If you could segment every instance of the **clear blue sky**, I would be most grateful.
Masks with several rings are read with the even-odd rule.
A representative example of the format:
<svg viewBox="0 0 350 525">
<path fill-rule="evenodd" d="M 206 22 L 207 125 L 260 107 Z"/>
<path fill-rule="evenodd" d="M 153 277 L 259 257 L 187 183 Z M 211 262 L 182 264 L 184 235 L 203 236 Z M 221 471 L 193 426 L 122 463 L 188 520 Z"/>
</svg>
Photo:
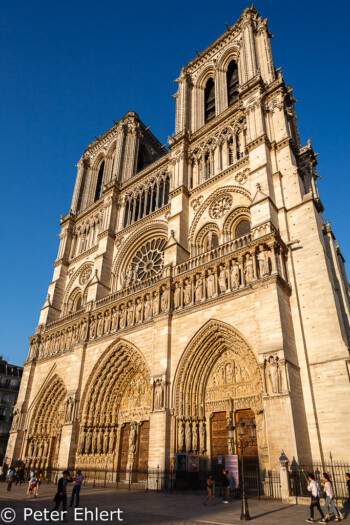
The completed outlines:
<svg viewBox="0 0 350 525">
<path fill-rule="evenodd" d="M 28 336 L 33 334 L 52 274 L 58 247 L 59 216 L 68 212 L 76 173 L 75 166 L 87 144 L 107 130 L 129 110 L 134 110 L 163 144 L 174 129 L 174 101 L 170 96 L 177 90 L 173 81 L 187 62 L 225 31 L 225 23 L 233 24 L 248 4 L 244 1 L 179 0 L 175 2 L 130 2 L 78 0 L 42 1 L 7 0 L 2 4 L 1 39 L 1 150 L 2 198 L 1 208 L 2 248 L 1 353 L 19 365 L 27 356 Z M 329 217 L 345 258 L 350 258 L 348 223 L 350 108 L 348 90 L 350 78 L 349 55 L 349 2 L 260 0 L 255 5 L 262 16 L 269 19 L 275 67 L 282 66 L 286 83 L 293 85 L 302 144 L 310 137 L 314 148 L 319 154 L 320 193 L 325 209 L 324 218 Z"/>
</svg>

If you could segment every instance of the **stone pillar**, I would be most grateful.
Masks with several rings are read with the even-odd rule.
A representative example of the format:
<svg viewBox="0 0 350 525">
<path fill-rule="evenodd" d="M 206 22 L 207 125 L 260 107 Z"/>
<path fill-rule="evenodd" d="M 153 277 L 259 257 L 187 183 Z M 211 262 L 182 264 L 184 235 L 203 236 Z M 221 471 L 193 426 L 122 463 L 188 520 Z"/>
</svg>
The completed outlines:
<svg viewBox="0 0 350 525">
<path fill-rule="evenodd" d="M 289 461 L 283 451 L 282 450 L 280 458 L 279 456 L 280 468 L 280 475 L 281 491 L 282 501 L 287 502 L 289 502 L 290 491 L 289 490 L 289 482 L 288 467 Z"/>
</svg>

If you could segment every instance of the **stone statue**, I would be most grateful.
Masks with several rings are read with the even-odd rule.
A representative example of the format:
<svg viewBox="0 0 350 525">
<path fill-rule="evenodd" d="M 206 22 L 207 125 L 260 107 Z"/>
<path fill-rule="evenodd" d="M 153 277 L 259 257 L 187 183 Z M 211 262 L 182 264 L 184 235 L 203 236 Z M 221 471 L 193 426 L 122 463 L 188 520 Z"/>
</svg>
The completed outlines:
<svg viewBox="0 0 350 525">
<path fill-rule="evenodd" d="M 97 445 L 97 450 L 98 454 L 101 454 L 103 451 L 103 432 L 101 430 L 98 432 Z"/>
<path fill-rule="evenodd" d="M 136 433 L 137 435 L 136 428 L 136 424 L 132 424 L 130 429 L 129 440 L 129 455 L 132 459 L 134 457 L 136 450 Z"/>
<path fill-rule="evenodd" d="M 159 311 L 159 292 L 156 290 L 153 295 L 153 316 L 158 315 Z"/>
<path fill-rule="evenodd" d="M 119 327 L 120 329 L 124 329 L 126 324 L 126 309 L 124 304 L 123 303 L 120 307 L 120 312 L 119 316 L 120 320 Z"/>
<path fill-rule="evenodd" d="M 18 430 L 20 414 L 20 410 L 19 409 L 15 409 L 13 413 L 13 417 L 11 430 L 13 431 L 17 431 Z"/>
<path fill-rule="evenodd" d="M 109 333 L 110 329 L 110 312 L 108 309 L 105 313 L 104 320 L 104 333 L 107 334 Z"/>
<path fill-rule="evenodd" d="M 96 453 L 97 447 L 97 432 L 98 431 L 94 430 L 92 438 L 92 453 Z"/>
<path fill-rule="evenodd" d="M 86 318 L 85 318 L 82 320 L 80 334 L 80 339 L 83 341 L 85 341 L 87 337 L 87 334 L 88 326 Z"/>
<path fill-rule="evenodd" d="M 103 441 L 103 450 L 104 454 L 106 454 L 108 453 L 109 437 L 109 433 L 107 429 L 106 429 L 104 434 Z"/>
<path fill-rule="evenodd" d="M 67 330 L 67 335 L 66 344 L 67 349 L 69 349 L 71 348 L 72 336 L 72 331 L 71 327 L 68 327 Z"/>
<path fill-rule="evenodd" d="M 80 437 L 78 449 L 78 454 L 82 454 L 84 453 L 85 443 L 86 435 L 84 430 L 83 428 Z"/>
<path fill-rule="evenodd" d="M 185 435 L 186 447 L 186 451 L 189 452 L 191 451 L 192 443 L 192 438 L 191 425 L 189 421 L 186 422 Z"/>
<path fill-rule="evenodd" d="M 128 302 L 127 315 L 127 326 L 131 326 L 133 324 L 134 318 L 134 306 L 132 302 L 130 301 Z"/>
<path fill-rule="evenodd" d="M 163 387 L 162 380 L 158 379 L 155 384 L 154 391 L 154 410 L 159 410 L 163 408 Z"/>
<path fill-rule="evenodd" d="M 212 274 L 212 269 L 208 269 L 207 286 L 207 297 L 210 298 L 214 296 L 215 294 L 215 277 L 213 273 Z"/>
<path fill-rule="evenodd" d="M 272 394 L 273 393 L 278 393 L 280 392 L 280 388 L 279 371 L 278 358 L 277 356 L 275 357 L 271 355 L 268 360 L 269 366 L 268 373 L 270 381 Z"/>
<path fill-rule="evenodd" d="M 196 279 L 195 288 L 195 301 L 196 303 L 201 301 L 203 297 L 203 280 L 200 274 Z"/>
<path fill-rule="evenodd" d="M 239 265 L 235 258 L 232 262 L 231 269 L 231 286 L 232 290 L 234 290 L 239 287 Z"/>
<path fill-rule="evenodd" d="M 203 455 L 205 453 L 206 449 L 206 433 L 205 422 L 201 420 L 199 429 L 200 443 L 200 451 Z"/>
<path fill-rule="evenodd" d="M 247 253 L 246 255 L 245 266 L 245 279 L 247 284 L 248 284 L 252 281 L 254 277 L 253 266 L 253 261 L 250 253 Z"/>
<path fill-rule="evenodd" d="M 198 429 L 197 422 L 195 422 L 193 423 L 192 432 L 192 448 L 193 452 L 197 452 L 198 448 Z"/>
<path fill-rule="evenodd" d="M 176 309 L 180 308 L 181 304 L 181 290 L 180 283 L 178 282 L 175 283 L 174 298 L 174 308 Z"/>
<path fill-rule="evenodd" d="M 98 314 L 97 329 L 97 337 L 99 337 L 103 335 L 103 318 L 101 314 Z"/>
<path fill-rule="evenodd" d="M 269 263 L 269 258 L 267 252 L 261 244 L 259 247 L 259 252 L 257 256 L 259 266 L 259 270 L 260 278 L 270 274 Z"/>
<path fill-rule="evenodd" d="M 111 327 L 111 331 L 115 331 L 117 329 L 118 317 L 118 312 L 116 308 L 113 308 L 112 313 Z"/>
<path fill-rule="evenodd" d="M 227 384 L 230 384 L 234 382 L 233 367 L 231 363 L 228 363 L 226 366 L 226 380 Z"/>
<path fill-rule="evenodd" d="M 227 279 L 227 271 L 224 265 L 220 265 L 219 270 L 219 275 L 218 280 L 220 292 L 222 293 L 226 292 L 227 288 L 226 277 Z"/>
<path fill-rule="evenodd" d="M 115 438 L 115 432 L 113 428 L 110 433 L 109 440 L 108 452 L 110 453 L 110 454 L 114 452 Z"/>
<path fill-rule="evenodd" d="M 94 339 L 96 335 L 96 324 L 95 317 L 92 317 L 90 323 L 90 339 Z"/>
<path fill-rule="evenodd" d="M 145 320 L 147 320 L 151 317 L 152 313 L 152 302 L 150 298 L 150 294 L 148 294 L 146 295 L 145 308 Z"/>
<path fill-rule="evenodd" d="M 90 430 L 87 434 L 86 438 L 85 453 L 88 454 L 91 452 L 92 434 Z"/>
<path fill-rule="evenodd" d="M 48 450 L 48 446 L 49 446 L 47 441 L 45 441 L 44 444 L 43 457 L 47 457 Z"/>
<path fill-rule="evenodd" d="M 183 422 L 184 421 L 180 420 L 178 422 L 178 449 L 181 453 L 184 449 L 184 429 Z"/>
<path fill-rule="evenodd" d="M 166 288 L 167 287 L 163 287 L 163 290 L 161 294 L 161 312 L 166 312 L 168 308 L 168 292 Z"/>
<path fill-rule="evenodd" d="M 192 287 L 191 283 L 189 279 L 188 278 L 185 282 L 184 291 L 184 304 L 185 306 L 189 305 L 192 301 Z"/>
<path fill-rule="evenodd" d="M 136 302 L 135 315 L 135 322 L 138 323 L 142 321 L 142 314 L 143 306 L 140 298 L 137 298 Z"/>
</svg>

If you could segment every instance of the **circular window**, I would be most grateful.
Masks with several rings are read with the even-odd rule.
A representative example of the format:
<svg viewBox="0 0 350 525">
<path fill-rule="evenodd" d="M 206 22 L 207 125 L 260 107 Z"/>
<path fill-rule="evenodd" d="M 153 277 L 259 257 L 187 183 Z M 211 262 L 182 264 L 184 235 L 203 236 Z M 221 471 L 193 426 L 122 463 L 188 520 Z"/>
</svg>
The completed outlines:
<svg viewBox="0 0 350 525">
<path fill-rule="evenodd" d="M 164 256 L 163 251 L 166 243 L 166 239 L 154 239 L 154 240 L 147 242 L 135 255 L 132 260 L 131 265 L 138 280 L 142 280 L 153 276 L 160 272 L 163 267 L 164 261 Z"/>
</svg>

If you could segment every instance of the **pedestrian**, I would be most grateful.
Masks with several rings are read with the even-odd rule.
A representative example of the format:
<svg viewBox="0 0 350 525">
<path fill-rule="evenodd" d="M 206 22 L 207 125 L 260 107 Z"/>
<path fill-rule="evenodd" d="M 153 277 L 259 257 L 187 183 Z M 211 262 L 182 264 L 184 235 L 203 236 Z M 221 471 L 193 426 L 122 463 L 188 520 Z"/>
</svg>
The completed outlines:
<svg viewBox="0 0 350 525">
<path fill-rule="evenodd" d="M 209 500 L 213 506 L 214 505 L 215 505 L 212 498 L 213 483 L 213 479 L 212 474 L 209 474 L 206 482 L 207 490 L 207 496 L 204 501 L 204 505 L 206 505 L 206 502 Z"/>
<path fill-rule="evenodd" d="M 33 475 L 30 480 L 29 482 L 28 495 L 28 499 L 30 499 L 32 494 L 35 496 L 33 497 L 37 497 L 36 491 L 37 489 L 38 479 L 36 473 L 33 473 Z"/>
<path fill-rule="evenodd" d="M 3 467 L 4 466 L 0 465 L 0 479 L 2 479 L 3 475 Z"/>
<path fill-rule="evenodd" d="M 326 498 L 324 508 L 326 512 L 326 517 L 321 520 L 322 522 L 326 522 L 330 520 L 329 505 L 330 505 L 333 511 L 335 517 L 334 521 L 337 522 L 342 520 L 343 516 L 339 511 L 334 502 L 334 496 L 333 487 L 329 476 L 327 473 L 323 473 L 323 480 L 322 485 L 326 494 Z"/>
<path fill-rule="evenodd" d="M 348 473 L 345 473 L 346 480 L 347 480 L 346 482 L 348 494 L 348 499 L 347 503 L 350 504 L 350 473 L 346 472 Z"/>
<path fill-rule="evenodd" d="M 76 496 L 76 502 L 75 507 L 79 507 L 80 490 L 84 477 L 82 474 L 81 470 L 77 470 L 77 473 L 71 496 L 70 505 L 68 506 L 72 507 L 74 502 L 74 496 Z"/>
<path fill-rule="evenodd" d="M 61 502 L 62 502 L 63 511 L 66 512 L 67 502 L 67 483 L 74 482 L 68 470 L 62 472 L 62 477 L 58 481 L 57 488 L 57 492 L 54 498 L 55 506 L 53 510 L 57 511 Z M 64 516 L 63 521 L 65 522 L 68 520 Z"/>
<path fill-rule="evenodd" d="M 322 521 L 324 518 L 324 514 L 320 506 L 320 488 L 318 483 L 316 482 L 313 474 L 309 473 L 307 477 L 308 481 L 308 485 L 307 490 L 311 493 L 310 514 L 310 518 L 305 521 L 309 523 L 313 523 L 317 520 L 314 519 L 314 507 L 318 508 Z"/>
<path fill-rule="evenodd" d="M 11 491 L 12 485 L 14 478 L 14 471 L 10 468 L 7 473 L 7 483 L 8 483 L 7 487 L 7 491 Z"/>
<path fill-rule="evenodd" d="M 43 476 L 42 471 L 40 471 L 37 477 L 38 479 L 38 480 L 35 490 L 35 496 L 37 497 L 39 494 L 39 489 L 42 482 Z"/>
<path fill-rule="evenodd" d="M 224 490 L 223 501 L 224 504 L 228 504 L 229 502 L 230 484 L 230 480 L 228 471 L 225 468 L 224 470 L 223 468 L 221 477 L 222 479 L 222 485 Z"/>
</svg>

